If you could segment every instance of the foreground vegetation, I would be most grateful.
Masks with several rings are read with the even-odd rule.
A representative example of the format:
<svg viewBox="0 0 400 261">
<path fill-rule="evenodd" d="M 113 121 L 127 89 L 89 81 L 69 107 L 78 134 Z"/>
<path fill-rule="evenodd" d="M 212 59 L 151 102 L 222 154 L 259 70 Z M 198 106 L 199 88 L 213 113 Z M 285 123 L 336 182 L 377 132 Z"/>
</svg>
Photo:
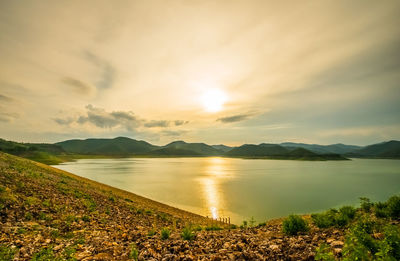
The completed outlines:
<svg viewBox="0 0 400 261">
<path fill-rule="evenodd" d="M 400 252 L 399 216 L 400 210 L 400 197 L 394 195 L 386 202 L 373 203 L 362 197 L 360 208 L 346 206 L 307 216 L 292 215 L 285 219 L 278 219 L 259 224 L 252 218 L 239 227 L 221 224 L 200 216 L 161 204 L 139 196 L 98 183 L 37 163 L 0 152 L 0 260 L 315 260 L 399 260 Z"/>
</svg>

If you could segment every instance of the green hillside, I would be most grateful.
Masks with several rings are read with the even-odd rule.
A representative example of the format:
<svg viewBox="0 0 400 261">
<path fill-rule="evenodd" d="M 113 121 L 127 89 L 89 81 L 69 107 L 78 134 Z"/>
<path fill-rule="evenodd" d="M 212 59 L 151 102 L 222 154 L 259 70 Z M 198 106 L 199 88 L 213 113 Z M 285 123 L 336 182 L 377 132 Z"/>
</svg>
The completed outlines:
<svg viewBox="0 0 400 261">
<path fill-rule="evenodd" d="M 185 150 L 192 151 L 200 155 L 209 156 L 213 156 L 222 155 L 223 151 L 217 149 L 211 146 L 204 143 L 187 143 L 183 141 L 175 141 L 173 142 L 168 144 L 163 147 L 168 148 L 181 149 Z"/>
<path fill-rule="evenodd" d="M 124 137 L 118 137 L 113 139 L 97 139 L 75 140 L 69 140 L 57 143 L 55 144 L 62 147 L 66 151 L 70 153 L 78 154 L 99 155 L 124 155 L 145 154 L 152 150 L 157 149 L 158 147 L 144 141 L 140 141 Z"/>
</svg>

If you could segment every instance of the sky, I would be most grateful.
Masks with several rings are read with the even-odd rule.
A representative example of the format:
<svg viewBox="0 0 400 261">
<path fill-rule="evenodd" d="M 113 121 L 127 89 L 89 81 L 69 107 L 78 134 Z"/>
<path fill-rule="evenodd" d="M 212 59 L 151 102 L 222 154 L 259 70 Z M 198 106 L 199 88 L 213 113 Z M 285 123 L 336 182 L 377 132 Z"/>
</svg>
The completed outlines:
<svg viewBox="0 0 400 261">
<path fill-rule="evenodd" d="M 1 0 L 0 6 L 0 138 L 26 142 L 53 142 L 78 138 L 108 138 L 124 136 L 161 145 L 177 140 L 233 145 L 268 142 L 275 143 L 287 141 L 326 144 L 340 143 L 364 145 L 400 138 L 400 1 L 281 1 L 229 0 L 209 1 L 205 0 L 77 1 L 25 1 Z"/>
</svg>

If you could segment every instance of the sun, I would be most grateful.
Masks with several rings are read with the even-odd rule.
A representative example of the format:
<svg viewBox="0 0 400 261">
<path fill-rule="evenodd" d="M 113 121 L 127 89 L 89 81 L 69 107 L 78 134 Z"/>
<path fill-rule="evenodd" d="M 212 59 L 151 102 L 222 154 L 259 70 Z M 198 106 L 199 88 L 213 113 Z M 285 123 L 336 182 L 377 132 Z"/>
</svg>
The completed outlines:
<svg viewBox="0 0 400 261">
<path fill-rule="evenodd" d="M 201 97 L 201 101 L 205 111 L 210 112 L 218 112 L 222 110 L 224 105 L 227 100 L 227 96 L 222 90 L 218 89 L 210 89 L 203 93 Z"/>
</svg>

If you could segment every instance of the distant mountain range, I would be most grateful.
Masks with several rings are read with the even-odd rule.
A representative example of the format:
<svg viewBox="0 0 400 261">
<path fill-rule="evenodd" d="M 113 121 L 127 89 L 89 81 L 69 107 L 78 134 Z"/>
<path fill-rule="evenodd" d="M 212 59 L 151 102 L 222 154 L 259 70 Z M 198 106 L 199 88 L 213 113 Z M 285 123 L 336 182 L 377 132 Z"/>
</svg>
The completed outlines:
<svg viewBox="0 0 400 261">
<path fill-rule="evenodd" d="M 340 144 L 324 145 L 287 142 L 279 144 L 272 144 L 262 143 L 257 145 L 253 144 L 246 144 L 235 147 L 230 147 L 222 144 L 216 145 L 208 145 L 204 143 L 189 143 L 182 141 L 175 141 L 163 146 L 157 146 L 146 142 L 124 137 L 118 137 L 113 139 L 102 139 L 68 140 L 52 144 L 26 143 L 19 143 L 0 139 L 0 151 L 28 158 L 49 164 L 53 164 L 79 157 L 98 156 L 106 157 L 131 156 L 153 156 L 157 157 L 180 156 L 218 156 L 252 158 L 298 159 L 309 160 L 342 160 L 349 157 L 368 158 L 379 158 L 400 159 L 400 141 L 393 140 L 363 147 L 361 146 Z"/>
</svg>

